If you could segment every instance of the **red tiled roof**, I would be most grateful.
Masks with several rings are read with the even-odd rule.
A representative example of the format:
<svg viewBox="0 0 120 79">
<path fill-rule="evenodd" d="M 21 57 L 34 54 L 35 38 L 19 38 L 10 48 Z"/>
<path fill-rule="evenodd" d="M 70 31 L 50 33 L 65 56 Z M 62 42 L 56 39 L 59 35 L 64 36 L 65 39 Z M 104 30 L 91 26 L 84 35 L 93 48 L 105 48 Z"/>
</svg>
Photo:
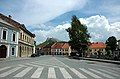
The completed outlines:
<svg viewBox="0 0 120 79">
<path fill-rule="evenodd" d="M 65 49 L 69 49 L 70 45 L 67 43 L 65 43 L 62 48 Z"/>
<path fill-rule="evenodd" d="M 102 42 L 95 42 L 97 43 L 92 43 L 90 46 L 90 48 L 95 49 L 102 49 L 106 48 L 106 44 Z"/>
<path fill-rule="evenodd" d="M 52 45 L 51 48 L 56 49 L 62 49 L 62 48 L 64 44 L 65 43 L 56 43 Z"/>
</svg>

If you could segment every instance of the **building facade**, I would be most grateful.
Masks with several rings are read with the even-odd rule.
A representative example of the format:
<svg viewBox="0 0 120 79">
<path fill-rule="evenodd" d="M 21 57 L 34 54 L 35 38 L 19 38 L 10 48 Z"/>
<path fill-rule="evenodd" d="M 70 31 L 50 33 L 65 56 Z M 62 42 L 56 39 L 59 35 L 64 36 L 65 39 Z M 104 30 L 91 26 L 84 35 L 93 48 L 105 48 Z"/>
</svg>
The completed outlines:
<svg viewBox="0 0 120 79">
<path fill-rule="evenodd" d="M 11 43 L 17 46 L 15 49 L 7 49 L 7 51 L 8 53 L 12 51 L 16 51 L 15 54 L 16 57 L 27 57 L 31 55 L 33 53 L 35 53 L 35 40 L 34 42 L 35 38 L 35 34 L 33 34 L 29 31 L 26 29 L 25 25 L 21 24 L 14 20 L 13 20 L 11 16 L 9 14 L 9 17 L 6 16 L 2 14 L 0 14 L 0 18 L 4 21 L 2 21 L 4 24 L 7 23 L 7 25 L 11 26 L 11 28 L 16 28 L 18 29 L 11 30 L 10 28 L 5 32 L 4 32 L 6 35 L 6 42 Z M 12 37 L 14 37 L 15 42 L 12 41 L 12 42 L 8 40 L 11 40 Z M 0 32 L 1 32 L 1 36 L 2 34 L 2 28 L 3 30 L 2 26 Z M 4 48 L 5 49 L 6 49 L 5 45 Z M 0 37 L 2 38 L 3 36 Z M 9 48 L 8 45 L 7 47 Z M 2 41 L 1 43 L 3 43 Z M 15 34 L 12 34 L 13 33 Z M 8 55 L 7 56 L 8 58 Z"/>
<path fill-rule="evenodd" d="M 19 27 L 13 25 L 9 23 L 11 22 L 7 22 L 10 21 L 11 18 L 9 17 L 3 16 L 5 15 L 0 14 L 0 58 L 16 57 L 18 56 L 17 51 L 18 53 L 18 41 L 19 31 Z M 6 19 L 7 18 L 9 19 Z"/>
<path fill-rule="evenodd" d="M 44 46 L 44 48 L 43 46 L 41 50 L 43 51 L 44 55 L 51 55 L 51 46 L 54 44 L 48 44 Z"/>
<path fill-rule="evenodd" d="M 65 42 L 56 42 L 58 43 L 54 43 L 51 47 L 51 53 L 54 55 L 70 55 L 71 51 L 71 48 L 67 42 L 63 43 Z"/>
<path fill-rule="evenodd" d="M 89 47 L 89 52 L 87 53 L 88 55 L 87 54 L 88 57 L 94 55 L 105 55 L 106 54 L 105 47 L 106 49 L 106 44 L 102 42 L 95 42 L 91 43 L 91 45 Z"/>
<path fill-rule="evenodd" d="M 19 57 L 28 57 L 33 53 L 35 53 L 35 40 L 34 42 L 35 38 L 35 35 L 31 33 L 31 32 L 27 30 L 25 26 L 22 24 L 21 24 L 19 37 L 19 41 L 17 42 L 19 42 L 19 46 L 18 53 Z"/>
</svg>

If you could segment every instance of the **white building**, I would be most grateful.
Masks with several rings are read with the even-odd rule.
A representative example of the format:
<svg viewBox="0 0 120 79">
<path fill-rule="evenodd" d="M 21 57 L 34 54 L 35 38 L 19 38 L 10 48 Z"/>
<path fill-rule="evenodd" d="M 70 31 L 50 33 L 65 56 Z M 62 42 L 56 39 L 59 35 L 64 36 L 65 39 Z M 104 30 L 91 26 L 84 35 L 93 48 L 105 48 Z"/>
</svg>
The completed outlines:
<svg viewBox="0 0 120 79">
<path fill-rule="evenodd" d="M 0 58 L 16 57 L 18 56 L 17 51 L 18 53 L 18 41 L 19 31 L 19 27 L 17 26 L 15 26 L 10 23 L 11 17 L 9 16 L 10 17 L 5 16 L 2 14 L 0 14 Z"/>
</svg>

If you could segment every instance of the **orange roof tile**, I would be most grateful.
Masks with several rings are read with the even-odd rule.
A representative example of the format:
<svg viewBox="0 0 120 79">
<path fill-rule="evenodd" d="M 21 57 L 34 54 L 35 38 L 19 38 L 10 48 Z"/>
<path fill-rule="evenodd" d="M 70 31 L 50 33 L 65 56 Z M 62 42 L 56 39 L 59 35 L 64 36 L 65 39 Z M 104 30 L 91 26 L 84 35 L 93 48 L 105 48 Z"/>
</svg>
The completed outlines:
<svg viewBox="0 0 120 79">
<path fill-rule="evenodd" d="M 69 49 L 70 45 L 67 43 L 65 43 L 62 48 L 65 49 Z"/>
<path fill-rule="evenodd" d="M 56 49 L 62 49 L 62 48 L 64 44 L 65 43 L 56 43 L 52 45 L 51 48 Z"/>
<path fill-rule="evenodd" d="M 90 48 L 95 49 L 102 49 L 106 48 L 106 44 L 102 42 L 95 42 L 97 43 L 92 43 L 90 46 Z"/>
</svg>

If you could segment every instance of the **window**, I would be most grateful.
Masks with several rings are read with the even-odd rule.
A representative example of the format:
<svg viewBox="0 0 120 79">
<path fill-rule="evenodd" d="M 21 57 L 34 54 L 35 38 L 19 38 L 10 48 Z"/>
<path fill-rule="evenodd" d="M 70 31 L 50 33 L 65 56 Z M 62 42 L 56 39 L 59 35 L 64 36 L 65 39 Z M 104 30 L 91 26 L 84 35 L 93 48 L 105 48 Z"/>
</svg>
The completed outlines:
<svg viewBox="0 0 120 79">
<path fill-rule="evenodd" d="M 25 42 L 26 40 L 26 35 L 25 37 Z"/>
<path fill-rule="evenodd" d="M 20 35 L 20 39 L 22 40 L 22 32 Z"/>
<path fill-rule="evenodd" d="M 6 30 L 3 30 L 3 37 L 2 37 L 5 41 L 6 39 L 6 34 L 7 34 Z"/>
<path fill-rule="evenodd" d="M 65 49 L 65 51 L 68 51 L 68 49 Z"/>
<path fill-rule="evenodd" d="M 12 50 L 12 55 L 16 54 L 13 52 L 15 52 L 13 47 Z"/>
<path fill-rule="evenodd" d="M 24 33 L 23 35 L 23 41 L 24 39 Z"/>
<path fill-rule="evenodd" d="M 15 33 L 13 33 L 13 40 L 15 43 Z"/>
</svg>

